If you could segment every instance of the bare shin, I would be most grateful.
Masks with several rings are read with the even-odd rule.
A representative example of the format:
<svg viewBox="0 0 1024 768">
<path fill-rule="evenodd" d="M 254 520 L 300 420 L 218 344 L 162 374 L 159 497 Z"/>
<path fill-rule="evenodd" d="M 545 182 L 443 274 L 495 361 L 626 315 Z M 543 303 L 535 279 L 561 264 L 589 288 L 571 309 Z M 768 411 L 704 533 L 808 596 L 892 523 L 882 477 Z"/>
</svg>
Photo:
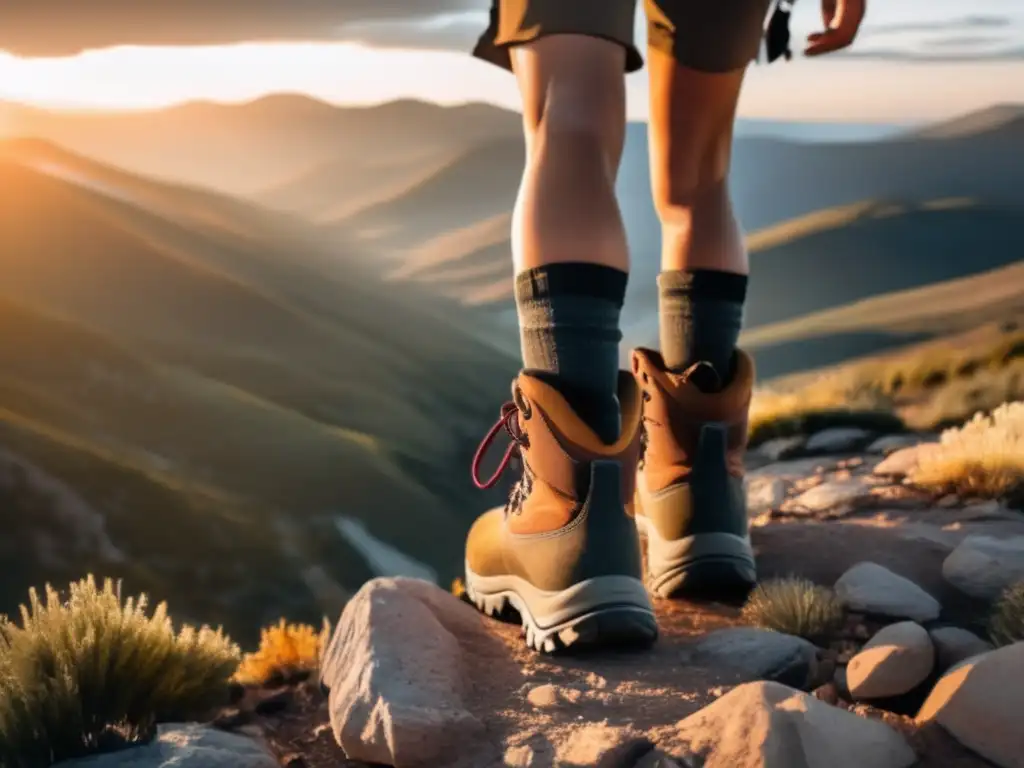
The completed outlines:
<svg viewBox="0 0 1024 768">
<path fill-rule="evenodd" d="M 513 48 L 511 57 L 522 97 L 527 159 L 513 215 L 512 246 L 516 272 L 558 262 L 590 262 L 626 271 L 629 263 L 626 237 L 614 190 L 625 134 L 624 49 L 619 44 L 591 37 L 558 34 Z"/>
<path fill-rule="evenodd" d="M 650 81 L 650 110 L 649 139 L 653 198 L 662 226 L 662 271 L 706 269 L 745 274 L 749 271 L 742 230 L 733 211 L 728 184 L 734 119 L 745 70 L 716 74 L 704 73 L 681 66 L 665 53 L 652 50 L 649 57 Z"/>
</svg>

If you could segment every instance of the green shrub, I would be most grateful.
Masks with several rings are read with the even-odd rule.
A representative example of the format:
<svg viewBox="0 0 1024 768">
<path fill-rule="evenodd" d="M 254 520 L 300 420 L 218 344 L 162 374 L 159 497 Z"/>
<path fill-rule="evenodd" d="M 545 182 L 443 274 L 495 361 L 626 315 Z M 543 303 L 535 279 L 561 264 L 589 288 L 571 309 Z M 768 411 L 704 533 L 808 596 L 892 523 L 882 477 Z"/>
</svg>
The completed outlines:
<svg viewBox="0 0 1024 768">
<path fill-rule="evenodd" d="M 152 739 L 157 723 L 198 718 L 226 699 L 229 680 L 238 666 L 239 650 L 219 629 L 184 627 L 176 634 L 162 602 L 147 616 L 148 601 L 145 595 L 122 601 L 120 585 L 107 580 L 100 590 L 92 576 L 71 585 L 66 602 L 47 584 L 43 601 L 34 589 L 29 592 L 29 606 L 22 606 L 20 626 L 3 617 L 0 627 L 0 765 L 11 768 L 42 768 L 62 760 Z"/>
<path fill-rule="evenodd" d="M 818 585 L 806 579 L 791 576 L 784 578 L 766 581 L 755 588 L 742 611 L 742 618 L 751 625 L 801 637 L 816 642 L 822 641 L 841 626 L 844 616 L 842 606 L 832 590 Z"/>
<path fill-rule="evenodd" d="M 990 637 L 997 646 L 1002 646 L 1024 641 L 1024 580 L 1007 588 L 995 605 L 990 622 Z"/>
</svg>

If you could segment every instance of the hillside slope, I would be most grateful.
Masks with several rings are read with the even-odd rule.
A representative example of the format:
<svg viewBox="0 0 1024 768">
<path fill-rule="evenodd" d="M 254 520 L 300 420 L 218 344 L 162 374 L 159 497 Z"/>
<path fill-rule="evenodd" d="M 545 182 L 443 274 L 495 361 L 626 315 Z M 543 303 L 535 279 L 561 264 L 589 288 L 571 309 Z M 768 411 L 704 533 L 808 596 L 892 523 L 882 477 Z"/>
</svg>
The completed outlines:
<svg viewBox="0 0 1024 768">
<path fill-rule="evenodd" d="M 423 561 L 444 577 L 458 568 L 462 535 L 469 521 L 490 498 L 472 491 L 465 463 L 514 372 L 514 361 L 466 329 L 461 312 L 420 292 L 387 286 L 343 265 L 315 237 L 303 238 L 293 222 L 248 229 L 261 209 L 212 196 L 202 210 L 218 212 L 216 223 L 192 218 L 195 191 L 177 189 L 103 168 L 45 144 L 21 145 L 0 152 L 0 440 L 10 454 L 1 464 L 26 467 L 33 486 L 22 494 L 37 506 L 51 485 L 66 486 L 104 531 L 110 546 L 71 546 L 54 526 L 26 531 L 19 561 L 9 566 L 26 579 L 6 581 L 0 592 L 0 610 L 11 610 L 31 583 L 96 567 L 103 574 L 122 575 L 200 621 L 227 621 L 244 635 L 275 612 L 317 618 L 309 572 L 318 568 L 345 587 L 354 589 L 371 573 L 365 559 L 337 530 L 338 515 L 360 521 L 372 535 Z M 60 568 L 44 568 L 40 548 L 56 553 Z"/>
<path fill-rule="evenodd" d="M 826 209 L 753 233 L 747 238 L 752 274 L 746 301 L 744 342 L 754 346 L 760 373 L 767 378 L 833 364 L 899 344 L 931 337 L 1012 316 L 1024 303 L 1024 281 L 1020 277 L 1024 240 L 1022 209 L 949 198 L 916 204 L 871 201 Z M 648 314 L 625 330 L 628 341 L 650 345 L 657 340 L 655 287 L 646 286 L 639 299 Z"/>
</svg>

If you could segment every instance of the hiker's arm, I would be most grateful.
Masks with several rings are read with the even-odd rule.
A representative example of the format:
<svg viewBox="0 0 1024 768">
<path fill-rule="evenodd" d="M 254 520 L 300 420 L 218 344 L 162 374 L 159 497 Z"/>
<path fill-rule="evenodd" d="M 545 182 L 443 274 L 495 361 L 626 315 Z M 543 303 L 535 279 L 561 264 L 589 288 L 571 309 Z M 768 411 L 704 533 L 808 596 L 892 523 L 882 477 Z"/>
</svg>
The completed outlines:
<svg viewBox="0 0 1024 768">
<path fill-rule="evenodd" d="M 805 56 L 817 56 L 846 48 L 853 42 L 858 32 L 866 11 L 866 0 L 821 0 L 823 31 L 809 34 L 804 52 Z"/>
</svg>

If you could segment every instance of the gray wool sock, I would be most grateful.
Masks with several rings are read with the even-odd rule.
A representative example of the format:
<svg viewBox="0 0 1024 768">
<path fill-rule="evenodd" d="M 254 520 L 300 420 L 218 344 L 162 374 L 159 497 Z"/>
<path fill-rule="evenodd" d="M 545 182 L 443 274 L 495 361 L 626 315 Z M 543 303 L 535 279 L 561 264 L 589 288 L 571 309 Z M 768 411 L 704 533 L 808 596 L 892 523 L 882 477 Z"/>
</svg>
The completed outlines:
<svg viewBox="0 0 1024 768">
<path fill-rule="evenodd" d="M 524 368 L 559 391 L 582 419 L 608 444 L 617 439 L 621 429 L 618 399 L 619 345 L 622 338 L 619 322 L 628 278 L 626 272 L 601 265 L 571 262 L 553 264 L 524 271 L 516 277 L 515 291 Z"/>
</svg>

